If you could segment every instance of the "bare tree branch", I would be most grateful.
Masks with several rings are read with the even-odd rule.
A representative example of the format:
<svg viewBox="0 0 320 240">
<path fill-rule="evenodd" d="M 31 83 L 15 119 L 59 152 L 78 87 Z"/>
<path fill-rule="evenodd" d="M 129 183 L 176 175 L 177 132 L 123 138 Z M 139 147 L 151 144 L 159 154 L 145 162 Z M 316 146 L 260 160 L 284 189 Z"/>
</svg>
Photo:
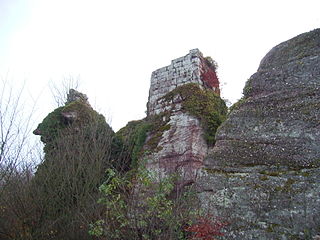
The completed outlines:
<svg viewBox="0 0 320 240">
<path fill-rule="evenodd" d="M 57 84 L 52 81 L 51 80 L 50 86 L 50 90 L 53 96 L 55 102 L 57 106 L 58 107 L 62 106 L 66 103 L 67 99 L 67 95 L 70 89 L 77 89 L 79 86 L 79 76 L 75 79 L 71 76 L 67 77 L 65 77 L 61 82 L 61 83 L 57 85 Z"/>
</svg>

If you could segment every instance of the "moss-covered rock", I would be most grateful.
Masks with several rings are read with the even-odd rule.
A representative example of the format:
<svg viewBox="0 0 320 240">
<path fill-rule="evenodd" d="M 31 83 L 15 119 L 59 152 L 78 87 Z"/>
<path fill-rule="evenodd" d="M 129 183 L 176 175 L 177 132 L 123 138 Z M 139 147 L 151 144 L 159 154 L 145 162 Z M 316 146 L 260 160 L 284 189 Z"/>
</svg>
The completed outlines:
<svg viewBox="0 0 320 240">
<path fill-rule="evenodd" d="M 320 28 L 310 32 L 304 33 L 273 48 L 261 62 L 257 72 L 248 80 L 243 92 L 244 96 L 232 109 L 226 120 L 217 131 L 215 146 L 205 159 L 206 171 L 197 184 L 202 187 L 199 196 L 202 202 L 202 206 L 220 217 L 228 219 L 232 223 L 226 231 L 226 239 L 313 239 L 319 232 L 319 202 L 320 184 L 319 180 L 320 166 L 320 133 L 319 129 L 320 117 Z"/>
<path fill-rule="evenodd" d="M 310 239 L 319 232 L 319 222 L 315 219 L 319 219 L 320 212 L 319 197 L 319 179 L 320 169 L 312 169 L 292 170 L 285 167 L 279 167 L 255 166 L 253 167 L 244 167 L 237 169 L 221 169 L 221 171 L 210 169 L 205 170 L 199 179 L 197 184 L 202 189 L 198 194 L 202 207 L 211 213 L 231 223 L 226 229 L 226 239 Z M 292 238 L 292 235 L 300 236 L 296 238 Z"/>
<path fill-rule="evenodd" d="M 204 130 L 204 136 L 203 136 L 209 145 L 215 144 L 214 143 L 215 134 L 217 129 L 224 120 L 227 113 L 227 108 L 224 101 L 216 94 L 212 90 L 206 89 L 201 89 L 196 83 L 191 83 L 180 86 L 167 94 L 161 99 L 168 105 L 172 103 L 177 96 L 181 99 L 182 111 L 187 113 L 199 119 Z M 132 167 L 137 166 L 137 161 L 145 155 L 155 154 L 165 146 L 159 145 L 165 131 L 169 131 L 171 127 L 170 122 L 171 117 L 177 109 L 173 106 L 159 114 L 150 116 L 142 120 L 134 121 L 129 122 L 126 126 L 118 131 L 116 135 L 124 144 L 127 154 L 130 158 L 132 163 Z M 182 144 L 178 142 L 175 144 Z"/>
<path fill-rule="evenodd" d="M 158 151 L 159 147 L 158 145 L 161 139 L 163 132 L 169 129 L 170 125 L 167 124 L 169 117 L 165 117 L 166 114 L 162 114 L 154 116 L 141 120 L 129 122 L 126 126 L 121 129 L 116 133 L 116 137 L 122 141 L 127 155 L 130 159 L 131 164 L 131 168 L 137 167 L 138 160 L 142 158 L 144 154 Z"/>
<path fill-rule="evenodd" d="M 47 115 L 37 128 L 33 133 L 41 136 L 41 140 L 45 145 L 44 151 L 47 153 L 51 147 L 51 143 L 55 141 L 59 137 L 62 135 L 75 134 L 81 130 L 88 128 L 88 131 L 93 131 L 92 127 L 94 126 L 94 131 L 98 134 L 107 134 L 115 135 L 111 128 L 106 122 L 104 116 L 98 113 L 93 109 L 88 104 L 81 101 L 82 100 L 78 100 L 69 103 L 64 106 L 59 107 Z"/>
<path fill-rule="evenodd" d="M 166 101 L 170 102 L 174 102 L 174 98 L 178 96 L 181 98 L 182 110 L 192 115 L 199 119 L 203 128 L 205 133 L 204 137 L 209 145 L 213 145 L 215 141 L 215 135 L 218 128 L 225 119 L 227 114 L 227 107 L 224 101 L 215 93 L 209 89 L 201 89 L 199 85 L 194 83 L 190 83 L 178 87 L 163 97 Z"/>
<path fill-rule="evenodd" d="M 310 32 L 302 34 L 292 39 L 282 43 L 272 49 L 261 62 L 258 70 L 247 82 L 243 92 L 243 98 L 233 106 L 228 118 L 218 130 L 216 147 L 208 159 L 208 164 L 215 166 L 272 165 L 285 165 L 293 168 L 316 167 L 320 166 L 318 161 L 320 149 L 320 135 L 318 129 L 319 122 L 320 86 L 319 76 L 320 50 L 320 28 Z"/>
<path fill-rule="evenodd" d="M 37 129 L 33 131 L 34 134 L 42 136 L 41 137 L 41 142 L 46 143 L 57 136 L 59 131 L 60 130 L 64 129 L 67 125 L 65 123 L 61 114 L 63 107 L 59 107 L 47 115 L 42 122 L 38 125 Z"/>
</svg>

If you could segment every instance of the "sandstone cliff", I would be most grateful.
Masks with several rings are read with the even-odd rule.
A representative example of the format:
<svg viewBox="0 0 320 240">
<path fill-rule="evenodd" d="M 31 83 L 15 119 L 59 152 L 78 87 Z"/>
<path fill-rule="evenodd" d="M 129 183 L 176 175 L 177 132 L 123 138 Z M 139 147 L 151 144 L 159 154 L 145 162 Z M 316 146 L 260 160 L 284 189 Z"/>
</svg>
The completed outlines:
<svg viewBox="0 0 320 240">
<path fill-rule="evenodd" d="M 281 44 L 272 49 L 261 62 L 258 70 L 248 81 L 244 90 L 244 96 L 233 110 L 228 119 L 221 128 L 217 137 L 217 142 L 212 159 L 208 161 L 209 165 L 241 166 L 246 165 L 286 165 L 293 168 L 319 166 L 320 138 L 319 111 L 320 93 L 319 68 L 320 58 L 320 47 L 319 30 L 302 35 Z"/>
<path fill-rule="evenodd" d="M 258 70 L 248 81 L 244 90 L 244 96 L 233 108 L 227 119 L 219 129 L 216 136 L 216 144 L 205 160 L 206 166 L 198 183 L 200 190 L 199 196 L 204 207 L 216 215 L 230 221 L 230 225 L 226 235 L 226 239 L 310 239 L 320 231 L 320 168 L 320 29 L 309 32 L 302 34 L 275 47 L 263 58 Z"/>
<path fill-rule="evenodd" d="M 219 96 L 220 91 L 219 86 L 219 81 L 216 72 L 216 65 L 211 58 L 204 58 L 202 54 L 197 48 L 189 52 L 186 56 L 173 60 L 171 65 L 157 70 L 152 73 L 146 119 L 136 122 L 131 122 L 117 133 L 132 150 L 133 162 L 139 161 L 143 164 L 145 164 L 147 169 L 157 173 L 161 177 L 169 174 L 178 173 L 182 176 L 182 184 L 189 184 L 195 181 L 197 175 L 199 170 L 203 165 L 203 160 L 206 155 L 209 148 L 213 145 L 217 128 L 225 118 L 227 111 L 225 103 Z"/>
</svg>

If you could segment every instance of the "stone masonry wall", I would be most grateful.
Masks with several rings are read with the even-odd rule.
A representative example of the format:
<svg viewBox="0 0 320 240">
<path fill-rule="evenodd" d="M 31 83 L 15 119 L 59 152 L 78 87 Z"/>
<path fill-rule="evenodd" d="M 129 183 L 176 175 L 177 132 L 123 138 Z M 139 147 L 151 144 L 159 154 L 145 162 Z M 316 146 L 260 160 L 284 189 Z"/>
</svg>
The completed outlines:
<svg viewBox="0 0 320 240">
<path fill-rule="evenodd" d="M 192 49 L 186 56 L 178 58 L 172 61 L 171 65 L 161 68 L 153 72 L 151 78 L 151 84 L 149 93 L 149 97 L 147 107 L 147 112 L 148 116 L 158 114 L 163 112 L 163 107 L 159 99 L 163 96 L 171 91 L 177 87 L 183 85 L 187 83 L 196 83 L 205 88 L 209 88 L 219 94 L 219 81 L 215 71 L 216 69 L 215 64 L 208 58 L 204 58 L 201 52 L 197 49 Z"/>
</svg>

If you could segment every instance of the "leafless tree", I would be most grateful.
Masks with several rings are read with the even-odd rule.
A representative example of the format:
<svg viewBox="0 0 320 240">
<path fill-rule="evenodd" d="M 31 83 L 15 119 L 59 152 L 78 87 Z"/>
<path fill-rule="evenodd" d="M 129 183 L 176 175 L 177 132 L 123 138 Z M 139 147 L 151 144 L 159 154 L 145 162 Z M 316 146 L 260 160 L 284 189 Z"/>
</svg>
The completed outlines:
<svg viewBox="0 0 320 240">
<path fill-rule="evenodd" d="M 24 86 L 16 90 L 10 85 L 8 80 L 2 78 L 0 82 L 0 184 L 3 185 L 6 181 L 13 173 L 13 172 L 19 168 L 19 164 L 25 162 L 31 147 L 28 142 L 32 126 L 31 118 L 34 111 L 35 104 L 32 105 L 29 113 L 25 112 L 26 107 L 23 101 L 22 97 Z"/>
<path fill-rule="evenodd" d="M 70 89 L 77 89 L 79 86 L 79 77 L 73 78 L 75 77 L 70 76 L 69 77 L 65 77 L 61 82 L 60 84 L 57 84 L 53 82 L 50 83 L 50 89 L 53 96 L 55 102 L 58 107 L 62 106 L 66 103 L 67 99 L 67 95 Z"/>
<path fill-rule="evenodd" d="M 30 141 L 31 131 L 33 125 L 32 117 L 35 111 L 35 102 L 29 101 L 27 106 L 26 97 L 24 87 L 24 83 L 21 87 L 15 88 L 10 82 L 8 76 L 0 79 L 0 208 L 1 212 L 0 223 L 0 239 L 22 239 L 17 236 L 23 231 L 23 220 L 28 220 L 31 212 L 36 208 L 32 208 L 33 201 L 29 199 L 28 190 L 28 183 L 32 178 L 34 170 L 34 162 L 38 161 L 38 156 L 33 155 L 36 148 Z M 17 231 L 12 231 L 13 227 L 21 230 Z"/>
</svg>

